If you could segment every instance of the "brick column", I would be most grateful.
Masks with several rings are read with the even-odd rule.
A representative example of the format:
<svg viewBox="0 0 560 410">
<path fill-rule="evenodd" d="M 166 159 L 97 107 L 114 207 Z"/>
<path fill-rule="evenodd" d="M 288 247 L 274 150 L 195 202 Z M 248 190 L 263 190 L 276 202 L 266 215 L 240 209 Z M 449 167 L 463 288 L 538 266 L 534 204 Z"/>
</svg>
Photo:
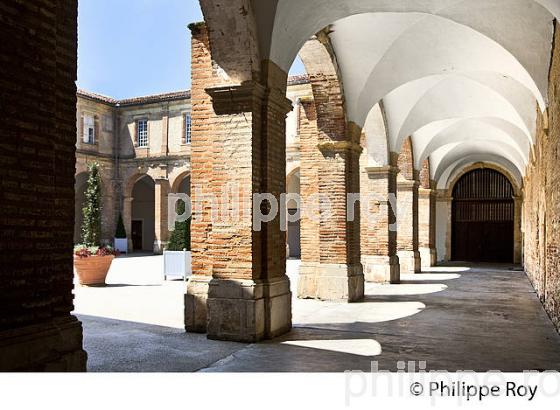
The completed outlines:
<svg viewBox="0 0 560 410">
<path fill-rule="evenodd" d="M 0 266 L 0 372 L 85 371 L 87 356 L 82 347 L 82 325 L 73 315 L 73 245 L 76 156 L 76 112 L 77 0 L 40 0 L 29 2 L 3 0 L 0 4 L 2 31 L 0 75 L 0 89 L 2 109 L 0 163 Z"/>
<path fill-rule="evenodd" d="M 306 215 L 302 221 L 302 262 L 298 287 L 298 297 L 303 298 L 311 298 L 327 300 L 360 301 L 364 295 L 364 279 L 360 256 L 360 220 L 359 203 L 355 207 L 353 221 L 348 221 L 347 193 L 359 193 L 359 160 L 361 149 L 358 130 L 348 137 L 349 141 L 328 141 L 319 138 L 316 129 L 317 112 L 313 100 L 302 100 L 306 118 L 300 131 L 301 155 L 301 195 L 306 207 L 303 212 L 309 215 L 309 207 L 318 209 L 314 216 Z M 314 205 L 310 200 L 313 195 L 316 199 Z"/>
<path fill-rule="evenodd" d="M 318 149 L 318 138 L 316 110 L 313 98 L 301 98 L 300 137 L 300 193 L 302 200 L 302 209 L 300 235 L 301 247 L 301 263 L 305 266 L 318 266 L 320 262 L 319 243 L 320 245 L 319 222 L 320 215 L 318 199 L 319 189 L 319 175 L 318 168 L 321 155 Z M 300 275 L 298 296 L 304 297 L 307 292 L 307 280 L 302 280 Z M 311 202 L 314 197 L 315 201 Z"/>
<path fill-rule="evenodd" d="M 155 185 L 154 189 L 155 197 L 155 230 L 154 249 L 154 253 L 158 254 L 162 254 L 169 238 L 168 219 L 168 198 L 171 191 L 169 180 L 166 178 L 160 178 L 155 180 Z"/>
<path fill-rule="evenodd" d="M 436 196 L 435 191 L 431 189 L 419 188 L 418 212 L 419 218 L 418 227 L 419 225 L 419 250 L 421 258 L 421 268 L 429 268 L 436 265 L 437 261 L 437 253 L 435 247 L 435 226 Z"/>
<path fill-rule="evenodd" d="M 419 182 L 416 180 L 411 180 L 405 179 L 399 176 L 397 184 L 398 188 L 397 201 L 397 210 L 398 231 L 397 235 L 398 241 L 398 253 L 401 269 L 401 273 L 410 274 L 421 272 L 421 263 L 420 254 L 418 248 L 418 196 Z"/>
<path fill-rule="evenodd" d="M 191 183 L 192 187 L 191 198 L 193 213 L 191 224 L 192 275 L 189 279 L 185 296 L 185 328 L 187 332 L 205 333 L 207 329 L 207 302 L 209 283 L 212 278 L 212 260 L 209 254 L 210 233 L 212 228 L 211 211 L 211 202 L 204 199 L 211 194 L 211 185 L 213 162 L 213 130 L 210 126 L 215 117 L 210 96 L 205 92 L 205 87 L 221 83 L 212 69 L 212 59 L 210 54 L 208 32 L 205 24 L 194 24 L 189 26 L 192 34 L 191 47 L 191 74 L 192 78 L 191 97 L 192 107 L 191 114 L 192 122 L 191 161 Z"/>
<path fill-rule="evenodd" d="M 258 83 L 246 83 L 241 86 L 230 86 L 207 89 L 212 98 L 215 110 L 218 115 L 214 139 L 214 161 L 212 186 L 215 197 L 220 197 L 228 183 L 235 183 L 239 188 L 241 196 L 238 202 L 226 206 L 237 206 L 241 213 L 238 219 L 220 218 L 219 223 L 214 222 L 210 236 L 209 254 L 213 262 L 213 279 L 210 283 L 208 294 L 208 338 L 252 342 L 277 336 L 291 329 L 291 297 L 289 281 L 286 275 L 285 232 L 281 230 L 279 214 L 271 222 L 263 224 L 260 230 L 253 226 L 253 205 L 251 199 L 254 194 L 271 193 L 279 203 L 280 193 L 285 192 L 285 141 L 284 128 L 280 125 L 292 105 L 282 94 L 266 89 Z M 261 206 L 261 212 L 266 215 L 270 210 L 269 204 L 265 202 Z"/>
<path fill-rule="evenodd" d="M 221 83 L 211 59 L 207 29 L 201 24 L 191 27 L 193 34 L 193 129 L 192 182 L 198 193 L 194 192 L 193 267 L 196 278 L 190 279 L 185 307 L 187 329 L 203 331 L 203 304 L 206 297 L 207 336 L 212 339 L 253 342 L 278 336 L 291 329 L 291 296 L 289 280 L 286 275 L 285 232 L 281 228 L 279 215 L 259 227 L 253 225 L 253 195 L 263 193 L 272 195 L 280 208 L 280 195 L 286 190 L 286 164 L 285 121 L 292 104 L 285 96 L 287 74 L 272 66 L 267 67 L 269 79 L 279 79 L 273 84 L 266 86 L 249 80 L 241 85 Z M 216 207 L 198 207 L 206 195 L 211 195 L 219 201 L 219 208 L 224 211 L 240 210 L 232 214 L 223 212 L 218 215 Z M 224 202 L 220 199 L 232 183 L 240 194 Z M 267 215 L 270 203 L 264 202 L 259 211 Z M 202 277 L 208 278 L 210 273 L 212 279 L 206 282 Z"/>
<path fill-rule="evenodd" d="M 362 202 L 362 211 L 361 226 L 362 238 L 361 242 L 362 250 L 362 261 L 364 268 L 365 280 L 369 282 L 400 283 L 400 265 L 397 253 L 396 209 L 397 190 L 397 177 L 398 169 L 392 165 L 385 167 L 367 167 L 363 169 Z"/>
</svg>

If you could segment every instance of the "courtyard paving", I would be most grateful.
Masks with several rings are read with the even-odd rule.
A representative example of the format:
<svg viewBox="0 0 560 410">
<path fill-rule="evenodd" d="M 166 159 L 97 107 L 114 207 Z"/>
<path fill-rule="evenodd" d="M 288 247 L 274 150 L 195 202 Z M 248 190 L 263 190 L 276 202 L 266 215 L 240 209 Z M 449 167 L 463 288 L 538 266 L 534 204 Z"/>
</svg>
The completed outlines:
<svg viewBox="0 0 560 410">
<path fill-rule="evenodd" d="M 293 299 L 293 331 L 284 337 L 258 344 L 246 344 L 206 340 L 204 335 L 186 334 L 183 329 L 183 299 L 185 284 L 180 281 L 164 282 L 161 256 L 134 256 L 115 259 L 108 278 L 108 286 L 103 288 L 76 287 L 76 314 L 84 324 L 84 344 L 89 356 L 88 369 L 95 372 L 338 372 L 349 370 L 369 371 L 374 360 L 382 370 L 397 370 L 398 362 L 425 362 L 428 370 L 520 371 L 527 370 L 560 370 L 560 337 L 550 321 L 524 273 L 510 270 L 508 266 L 449 266 L 433 268 L 427 273 L 404 276 L 402 285 L 385 285 L 367 284 L 365 302 L 353 304 L 342 304 Z M 295 295 L 299 261 L 288 261 L 288 272 Z"/>
</svg>

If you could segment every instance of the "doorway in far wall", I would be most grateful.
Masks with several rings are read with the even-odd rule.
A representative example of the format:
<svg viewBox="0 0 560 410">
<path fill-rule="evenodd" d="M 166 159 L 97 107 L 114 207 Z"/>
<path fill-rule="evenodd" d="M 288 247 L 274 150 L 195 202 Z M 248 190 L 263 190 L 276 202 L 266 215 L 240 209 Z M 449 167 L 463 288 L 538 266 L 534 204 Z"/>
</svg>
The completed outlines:
<svg viewBox="0 0 560 410">
<path fill-rule="evenodd" d="M 133 249 L 135 252 L 138 251 L 142 251 L 143 249 L 143 221 L 141 220 L 133 220 L 132 223 L 132 235 Z"/>
</svg>

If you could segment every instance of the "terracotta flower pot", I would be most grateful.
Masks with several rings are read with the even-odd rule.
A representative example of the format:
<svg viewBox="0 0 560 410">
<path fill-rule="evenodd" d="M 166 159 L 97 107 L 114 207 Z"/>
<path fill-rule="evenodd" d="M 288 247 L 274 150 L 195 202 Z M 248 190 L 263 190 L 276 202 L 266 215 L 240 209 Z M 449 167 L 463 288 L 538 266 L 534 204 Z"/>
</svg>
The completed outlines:
<svg viewBox="0 0 560 410">
<path fill-rule="evenodd" d="M 105 285 L 105 281 L 112 262 L 115 257 L 116 256 L 111 255 L 107 256 L 92 256 L 84 258 L 74 257 L 74 266 L 79 279 L 79 284 L 89 286 L 96 285 Z"/>
</svg>

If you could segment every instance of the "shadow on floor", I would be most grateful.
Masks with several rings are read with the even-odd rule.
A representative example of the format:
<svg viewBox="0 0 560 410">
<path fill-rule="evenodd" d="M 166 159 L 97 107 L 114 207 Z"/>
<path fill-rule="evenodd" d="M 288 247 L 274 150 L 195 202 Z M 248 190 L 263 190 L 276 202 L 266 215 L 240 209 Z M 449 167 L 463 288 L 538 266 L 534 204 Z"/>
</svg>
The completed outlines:
<svg viewBox="0 0 560 410">
<path fill-rule="evenodd" d="M 191 372 L 196 371 L 223 372 L 341 372 L 349 370 L 369 371 L 375 361 L 381 370 L 396 371 L 400 362 L 426 363 L 427 370 L 469 370 L 478 371 L 499 370 L 508 372 L 528 370 L 560 370 L 560 337 L 545 313 L 526 276 L 521 272 L 509 271 L 507 266 L 474 266 L 461 270 L 457 266 L 408 277 L 402 285 L 366 285 L 367 297 L 362 304 L 337 304 L 312 301 L 294 300 L 294 329 L 284 337 L 258 344 L 247 344 L 211 341 L 204 335 L 186 334 L 183 330 L 146 324 L 79 315 L 84 325 L 85 347 L 90 356 L 89 371 Z"/>
</svg>

